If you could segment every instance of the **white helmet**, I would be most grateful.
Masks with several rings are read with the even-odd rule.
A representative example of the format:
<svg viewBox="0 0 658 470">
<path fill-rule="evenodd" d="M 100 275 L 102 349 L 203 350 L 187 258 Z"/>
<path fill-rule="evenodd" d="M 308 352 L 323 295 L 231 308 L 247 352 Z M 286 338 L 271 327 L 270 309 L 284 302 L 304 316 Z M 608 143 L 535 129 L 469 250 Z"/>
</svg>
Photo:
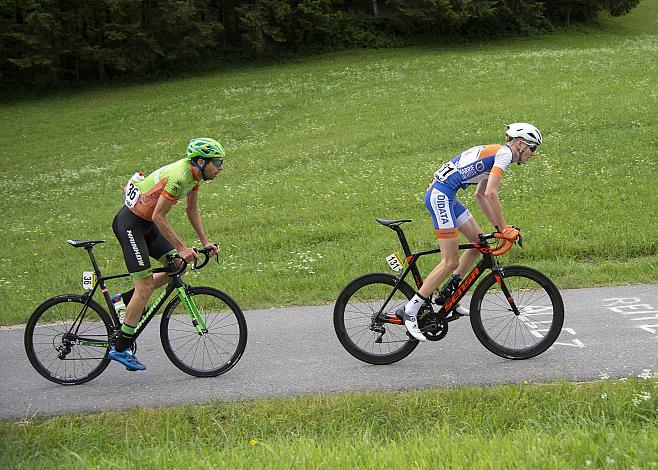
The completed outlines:
<svg viewBox="0 0 658 470">
<path fill-rule="evenodd" d="M 506 130 L 505 134 L 509 137 L 512 138 L 520 137 L 525 141 L 530 144 L 534 144 L 538 146 L 542 144 L 542 136 L 540 131 L 536 127 L 531 124 L 527 123 L 513 123 L 506 126 Z"/>
</svg>

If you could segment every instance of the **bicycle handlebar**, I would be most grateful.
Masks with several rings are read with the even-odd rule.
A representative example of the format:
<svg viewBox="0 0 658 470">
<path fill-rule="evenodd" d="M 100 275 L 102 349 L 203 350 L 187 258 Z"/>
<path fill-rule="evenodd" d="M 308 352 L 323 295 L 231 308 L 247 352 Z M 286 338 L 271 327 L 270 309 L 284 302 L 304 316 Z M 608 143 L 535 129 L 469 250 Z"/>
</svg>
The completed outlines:
<svg viewBox="0 0 658 470">
<path fill-rule="evenodd" d="M 210 258 L 209 254 L 212 249 L 207 249 L 203 248 L 201 249 L 193 248 L 194 252 L 204 255 L 204 259 L 202 263 L 198 265 L 198 258 L 192 264 L 192 269 L 197 270 L 203 268 L 209 262 Z M 187 267 L 189 263 L 182 259 L 178 253 L 174 253 L 176 254 L 166 256 L 171 262 L 175 259 L 181 259 L 181 265 L 176 271 L 168 273 L 168 276 L 173 277 L 179 275 L 183 273 Z M 219 255 L 218 253 L 214 256 L 219 264 Z"/>
<path fill-rule="evenodd" d="M 499 256 L 505 253 L 510 250 L 515 243 L 518 243 L 519 247 L 523 248 L 522 240 L 523 236 L 520 232 L 518 238 L 514 241 L 507 239 L 502 236 L 501 232 L 497 231 L 484 235 L 480 233 L 480 240 L 483 242 L 490 239 L 496 239 L 500 240 L 500 243 L 490 250 L 493 256 Z M 517 227 L 512 227 L 518 230 L 521 229 Z"/>
</svg>

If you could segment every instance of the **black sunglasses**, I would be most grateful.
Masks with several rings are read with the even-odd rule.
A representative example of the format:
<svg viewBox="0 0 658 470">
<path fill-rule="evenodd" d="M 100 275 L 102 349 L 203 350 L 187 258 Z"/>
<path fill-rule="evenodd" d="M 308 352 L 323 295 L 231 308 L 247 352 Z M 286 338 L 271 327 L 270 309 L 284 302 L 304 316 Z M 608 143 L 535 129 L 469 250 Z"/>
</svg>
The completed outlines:
<svg viewBox="0 0 658 470">
<path fill-rule="evenodd" d="M 532 151 L 530 152 L 535 152 L 538 146 L 534 144 L 531 144 L 525 141 L 523 141 L 526 146 Z"/>
</svg>

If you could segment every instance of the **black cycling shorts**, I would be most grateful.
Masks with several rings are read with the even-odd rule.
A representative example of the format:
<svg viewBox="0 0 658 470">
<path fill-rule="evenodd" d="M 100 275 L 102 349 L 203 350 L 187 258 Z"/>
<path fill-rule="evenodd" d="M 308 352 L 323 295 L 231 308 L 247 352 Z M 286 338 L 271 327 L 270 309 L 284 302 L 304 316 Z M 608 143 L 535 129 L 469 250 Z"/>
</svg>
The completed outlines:
<svg viewBox="0 0 658 470">
<path fill-rule="evenodd" d="M 177 252 L 172 245 L 159 231 L 154 223 L 143 219 L 132 213 L 125 205 L 114 218 L 112 226 L 114 233 L 122 248 L 126 266 L 132 278 L 137 279 L 146 277 L 152 274 L 149 256 L 164 264 L 165 255 Z"/>
</svg>

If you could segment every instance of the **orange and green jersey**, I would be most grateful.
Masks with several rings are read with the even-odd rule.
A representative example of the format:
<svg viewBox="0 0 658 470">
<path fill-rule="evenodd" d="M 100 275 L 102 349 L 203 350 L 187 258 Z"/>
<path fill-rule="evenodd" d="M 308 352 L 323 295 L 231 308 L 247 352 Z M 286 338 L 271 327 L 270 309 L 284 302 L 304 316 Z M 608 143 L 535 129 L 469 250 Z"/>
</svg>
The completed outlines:
<svg viewBox="0 0 658 470">
<path fill-rule="evenodd" d="M 138 199 L 130 209 L 135 215 L 148 221 L 152 221 L 152 216 L 159 197 L 164 197 L 176 203 L 181 198 L 193 191 L 198 191 L 200 180 L 195 179 L 192 170 L 191 162 L 187 157 L 168 165 L 160 168 L 151 173 L 140 182 L 134 183 L 140 193 Z"/>
</svg>

